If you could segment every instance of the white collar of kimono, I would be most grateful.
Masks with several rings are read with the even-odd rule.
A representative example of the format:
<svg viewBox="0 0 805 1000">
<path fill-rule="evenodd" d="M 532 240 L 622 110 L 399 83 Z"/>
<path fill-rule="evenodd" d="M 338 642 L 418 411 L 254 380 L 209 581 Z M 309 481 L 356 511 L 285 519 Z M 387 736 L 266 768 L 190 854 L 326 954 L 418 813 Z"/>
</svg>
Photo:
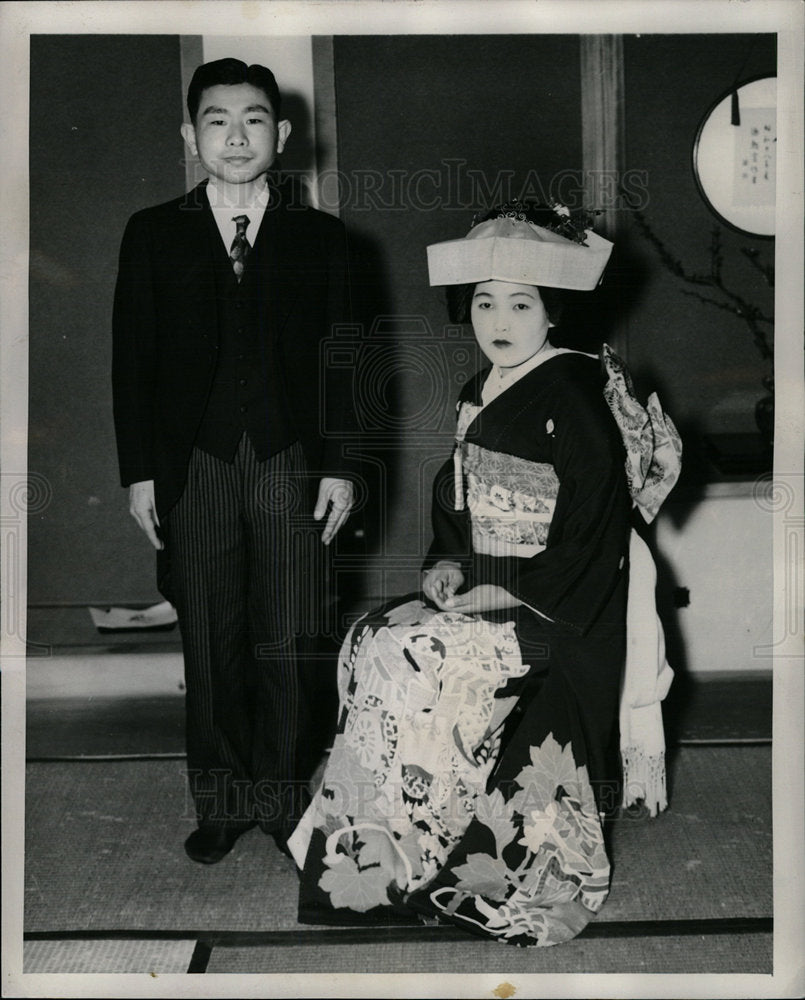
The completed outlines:
<svg viewBox="0 0 805 1000">
<path fill-rule="evenodd" d="M 529 359 L 515 368 L 503 369 L 496 365 L 493 366 L 484 384 L 481 395 L 482 406 L 487 405 L 527 374 L 551 358 L 566 353 L 584 353 L 564 348 L 549 348 L 539 351 Z M 585 355 L 596 359 L 598 355 Z"/>
</svg>

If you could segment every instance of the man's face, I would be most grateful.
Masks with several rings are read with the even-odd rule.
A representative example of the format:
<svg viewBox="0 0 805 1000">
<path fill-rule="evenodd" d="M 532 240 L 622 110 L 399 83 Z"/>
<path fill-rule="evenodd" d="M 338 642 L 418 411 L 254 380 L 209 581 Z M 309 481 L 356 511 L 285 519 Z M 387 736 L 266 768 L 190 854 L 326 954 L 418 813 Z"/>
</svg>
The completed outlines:
<svg viewBox="0 0 805 1000">
<path fill-rule="evenodd" d="M 249 184 L 267 171 L 283 148 L 291 130 L 288 120 L 277 121 L 269 100 L 263 91 L 249 84 L 244 83 L 235 85 L 218 85 L 205 89 L 202 93 L 195 125 L 182 124 L 181 132 L 188 146 L 210 175 L 229 184 Z"/>
</svg>

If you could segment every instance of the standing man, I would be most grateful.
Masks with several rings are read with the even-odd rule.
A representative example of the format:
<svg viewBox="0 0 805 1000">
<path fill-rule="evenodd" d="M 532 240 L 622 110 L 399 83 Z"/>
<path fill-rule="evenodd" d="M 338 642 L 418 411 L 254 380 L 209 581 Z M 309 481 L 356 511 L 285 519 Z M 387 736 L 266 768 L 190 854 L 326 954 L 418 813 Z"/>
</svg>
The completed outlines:
<svg viewBox="0 0 805 1000">
<path fill-rule="evenodd" d="M 199 67 L 186 94 L 190 121 L 180 128 L 189 150 L 198 157 L 209 178 L 182 198 L 138 212 L 130 219 L 123 237 L 113 316 L 113 382 L 115 423 L 122 484 L 130 489 L 130 512 L 159 553 L 161 584 L 177 608 L 183 641 L 186 679 L 188 777 L 199 825 L 184 845 L 192 860 L 211 865 L 225 856 L 243 832 L 258 823 L 282 848 L 303 807 L 299 794 L 316 763 L 317 731 L 310 724 L 310 684 L 299 646 L 311 633 L 311 580 L 320 570 L 321 556 L 348 516 L 354 491 L 337 432 L 352 427 L 351 385 L 336 385 L 331 372 L 324 392 L 320 344 L 348 315 L 345 233 L 339 220 L 301 205 L 290 187 L 270 171 L 291 133 L 291 123 L 281 118 L 278 87 L 269 69 L 225 58 Z M 319 530 L 309 517 L 325 523 L 313 550 L 306 542 Z"/>
</svg>

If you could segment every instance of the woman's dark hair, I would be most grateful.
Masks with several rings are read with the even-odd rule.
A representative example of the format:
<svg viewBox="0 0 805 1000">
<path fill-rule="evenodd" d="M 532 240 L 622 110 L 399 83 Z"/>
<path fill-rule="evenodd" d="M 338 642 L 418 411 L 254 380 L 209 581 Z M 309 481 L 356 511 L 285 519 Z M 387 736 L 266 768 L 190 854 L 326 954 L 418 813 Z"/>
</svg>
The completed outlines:
<svg viewBox="0 0 805 1000">
<path fill-rule="evenodd" d="M 514 200 L 488 210 L 477 212 L 473 218 L 471 228 L 484 222 L 500 218 L 510 218 L 531 223 L 580 243 L 584 240 L 585 226 L 591 225 L 588 216 L 570 216 L 567 210 L 559 212 L 553 207 L 539 203 Z M 470 319 L 470 308 L 476 284 L 446 286 L 447 309 L 450 321 L 457 323 L 468 323 Z M 537 286 L 549 319 L 554 326 L 559 326 L 566 298 L 563 290 L 551 287 Z"/>
<path fill-rule="evenodd" d="M 258 64 L 247 65 L 244 61 L 232 58 L 225 58 L 201 65 L 196 70 L 189 85 L 187 95 L 187 106 L 191 122 L 195 125 L 202 93 L 205 89 L 220 85 L 236 85 L 246 83 L 260 90 L 265 94 L 277 120 L 281 118 L 281 100 L 279 90 L 273 74 L 269 69 Z"/>
</svg>

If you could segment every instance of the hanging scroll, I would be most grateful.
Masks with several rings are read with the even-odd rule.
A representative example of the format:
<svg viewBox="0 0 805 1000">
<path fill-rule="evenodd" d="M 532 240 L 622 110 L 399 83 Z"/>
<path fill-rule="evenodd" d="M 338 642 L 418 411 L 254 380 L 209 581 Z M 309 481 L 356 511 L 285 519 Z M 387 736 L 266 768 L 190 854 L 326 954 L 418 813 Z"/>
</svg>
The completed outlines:
<svg viewBox="0 0 805 1000">
<path fill-rule="evenodd" d="M 722 96 L 705 114 L 698 130 L 693 152 L 693 168 L 700 191 L 711 210 L 730 227 L 754 236 L 773 236 L 775 228 L 777 122 L 776 117 L 776 77 L 763 77 L 740 85 Z"/>
</svg>

